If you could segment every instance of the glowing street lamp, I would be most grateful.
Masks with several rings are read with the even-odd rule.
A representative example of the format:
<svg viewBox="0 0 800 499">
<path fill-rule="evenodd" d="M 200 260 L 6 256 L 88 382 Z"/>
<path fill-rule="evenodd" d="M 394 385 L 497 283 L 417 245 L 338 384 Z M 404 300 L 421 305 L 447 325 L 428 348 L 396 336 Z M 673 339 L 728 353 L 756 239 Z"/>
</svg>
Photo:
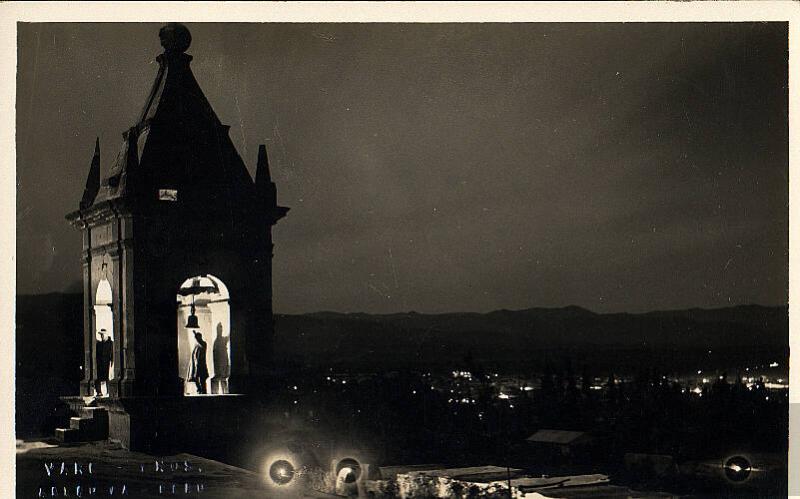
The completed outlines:
<svg viewBox="0 0 800 499">
<path fill-rule="evenodd" d="M 748 459 L 743 456 L 733 456 L 726 461 L 724 465 L 724 470 L 726 478 L 732 482 L 743 482 L 749 479 L 753 469 Z"/>
<path fill-rule="evenodd" d="M 269 469 L 269 477 L 276 485 L 285 485 L 291 482 L 295 474 L 294 466 L 288 460 L 279 459 L 272 463 Z"/>
</svg>

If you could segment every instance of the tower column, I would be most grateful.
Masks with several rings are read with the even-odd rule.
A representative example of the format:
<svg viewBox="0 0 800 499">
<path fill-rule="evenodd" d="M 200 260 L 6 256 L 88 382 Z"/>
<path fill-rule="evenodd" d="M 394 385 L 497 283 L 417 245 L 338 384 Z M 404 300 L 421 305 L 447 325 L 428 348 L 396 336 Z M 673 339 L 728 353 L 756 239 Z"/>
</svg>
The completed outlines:
<svg viewBox="0 0 800 499">
<path fill-rule="evenodd" d="M 120 396 L 129 396 L 134 394 L 134 387 L 136 380 L 135 349 L 135 325 L 134 291 L 134 274 L 133 251 L 129 241 L 125 239 L 120 242 L 121 250 L 119 282 L 120 286 L 119 298 L 120 306 L 120 342 L 121 376 L 119 383 Z"/>
<path fill-rule="evenodd" d="M 119 396 L 119 386 L 122 375 L 122 369 L 123 363 L 121 354 L 122 334 L 122 316 L 124 308 L 122 301 L 122 284 L 120 262 L 120 251 L 113 246 L 109 252 L 111 259 L 111 275 L 113 280 L 112 289 L 114 293 L 112 304 L 113 310 L 113 327 L 114 333 L 112 358 L 114 379 L 108 381 L 108 396 Z"/>
<path fill-rule="evenodd" d="M 84 232 L 84 253 L 82 258 L 83 278 L 83 326 L 84 342 L 83 379 L 81 383 L 80 392 L 81 396 L 91 396 L 93 392 L 94 366 L 93 355 L 93 332 L 94 326 L 93 295 L 91 287 L 91 254 L 86 247 L 90 232 L 90 228 L 86 228 Z"/>
<path fill-rule="evenodd" d="M 249 357 L 245 349 L 249 342 L 247 337 L 248 331 L 248 323 L 247 319 L 248 315 L 246 308 L 250 305 L 247 300 L 234 296 L 229 299 L 230 315 L 230 366 L 231 372 L 228 380 L 229 388 L 229 393 L 247 393 L 252 391 L 247 381 L 250 375 L 249 361 Z"/>
</svg>

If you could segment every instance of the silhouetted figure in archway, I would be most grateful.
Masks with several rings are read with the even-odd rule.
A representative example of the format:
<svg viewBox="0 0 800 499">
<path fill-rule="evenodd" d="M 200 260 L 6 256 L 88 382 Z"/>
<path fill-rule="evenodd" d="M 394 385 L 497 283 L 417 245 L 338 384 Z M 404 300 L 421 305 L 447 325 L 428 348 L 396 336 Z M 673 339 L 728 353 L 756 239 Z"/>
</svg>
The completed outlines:
<svg viewBox="0 0 800 499">
<path fill-rule="evenodd" d="M 113 356 L 113 340 L 107 335 L 107 329 L 101 329 L 98 333 L 99 337 L 95 345 L 95 352 L 97 371 L 95 382 L 95 388 L 96 396 L 103 396 L 102 385 L 108 382 L 109 378 L 110 368 Z"/>
<path fill-rule="evenodd" d="M 213 346 L 213 363 L 215 376 L 212 379 L 212 393 L 219 394 L 223 394 L 228 393 L 228 379 L 230 375 L 230 364 L 228 350 L 228 344 L 229 338 L 222 335 L 223 331 L 223 327 L 221 323 L 217 323 L 216 336 Z"/>
<path fill-rule="evenodd" d="M 339 473 L 335 485 L 335 492 L 341 496 L 354 498 L 359 496 L 358 490 L 357 477 L 355 472 L 350 468 L 343 468 Z"/>
<path fill-rule="evenodd" d="M 202 335 L 199 331 L 195 331 L 194 335 L 197 342 L 193 349 L 188 373 L 187 380 L 196 384 L 197 388 L 197 393 L 202 394 L 207 393 L 206 386 L 206 382 L 209 376 L 206 360 L 207 347 L 207 343 L 203 340 Z"/>
</svg>

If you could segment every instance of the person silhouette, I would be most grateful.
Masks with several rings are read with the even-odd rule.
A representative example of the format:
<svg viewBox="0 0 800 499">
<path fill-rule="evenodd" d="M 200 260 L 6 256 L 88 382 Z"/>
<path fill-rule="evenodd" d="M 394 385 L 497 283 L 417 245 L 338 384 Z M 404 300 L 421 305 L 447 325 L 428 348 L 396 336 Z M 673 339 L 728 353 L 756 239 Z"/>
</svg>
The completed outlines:
<svg viewBox="0 0 800 499">
<path fill-rule="evenodd" d="M 95 352 L 97 371 L 95 382 L 95 392 L 98 397 L 103 396 L 103 385 L 108 383 L 111 364 L 113 356 L 113 340 L 107 334 L 107 330 L 103 327 L 98 333 L 98 337 L 95 346 Z"/>
<path fill-rule="evenodd" d="M 229 338 L 223 335 L 223 327 L 221 323 L 218 323 L 216 329 L 216 336 L 213 346 L 213 363 L 215 376 L 212 379 L 212 393 L 221 394 L 228 393 L 228 379 L 230 375 L 230 365 L 228 349 Z"/>
<path fill-rule="evenodd" d="M 203 340 L 202 335 L 199 331 L 194 331 L 194 335 L 196 343 L 192 351 L 187 380 L 196 384 L 198 394 L 207 394 L 206 383 L 209 376 L 208 368 L 206 363 L 207 343 Z"/>
</svg>

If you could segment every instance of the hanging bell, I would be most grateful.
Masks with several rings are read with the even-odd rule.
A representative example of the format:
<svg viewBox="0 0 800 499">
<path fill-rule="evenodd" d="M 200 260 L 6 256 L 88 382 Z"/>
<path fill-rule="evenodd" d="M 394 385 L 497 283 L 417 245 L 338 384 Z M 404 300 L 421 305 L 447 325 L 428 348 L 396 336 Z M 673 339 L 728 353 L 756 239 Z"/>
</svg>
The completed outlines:
<svg viewBox="0 0 800 499">
<path fill-rule="evenodd" d="M 185 327 L 188 329 L 199 329 L 199 324 L 197 315 L 195 313 L 195 307 L 193 303 L 191 306 L 191 312 L 189 316 Z"/>
</svg>

